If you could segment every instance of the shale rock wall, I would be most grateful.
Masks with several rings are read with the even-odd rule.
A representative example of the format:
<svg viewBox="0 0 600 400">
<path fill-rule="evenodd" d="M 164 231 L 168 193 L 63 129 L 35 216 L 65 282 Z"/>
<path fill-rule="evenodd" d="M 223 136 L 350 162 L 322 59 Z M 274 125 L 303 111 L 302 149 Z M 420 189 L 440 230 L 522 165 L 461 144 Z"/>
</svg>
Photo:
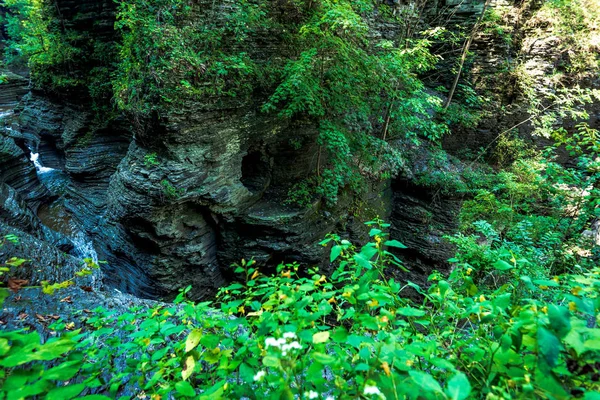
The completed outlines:
<svg viewBox="0 0 600 400">
<path fill-rule="evenodd" d="M 0 176 L 5 183 L 0 230 L 30 236 L 31 226 L 52 226 L 55 237 L 46 231 L 32 236 L 38 247 L 49 246 L 75 256 L 74 229 L 91 240 L 99 259 L 108 261 L 103 268 L 105 284 L 144 297 L 170 297 L 189 284 L 194 298 L 206 298 L 231 277 L 231 263 L 253 257 L 263 269 L 285 261 L 326 267 L 326 249 L 316 245 L 329 232 L 335 231 L 352 240 L 363 240 L 366 233 L 362 222 L 377 216 L 392 222 L 391 234 L 410 248 L 403 254 L 418 280 L 423 280 L 433 268 L 444 269 L 453 249 L 442 238 L 456 229 L 461 197 L 424 184 L 419 176 L 431 163 L 436 148 L 426 145 L 418 147 L 402 142 L 394 144 L 407 155 L 407 168 L 397 179 L 372 183 L 363 195 L 344 194 L 334 208 L 317 201 L 306 209 L 285 205 L 288 188 L 318 166 L 317 131 L 310 125 L 283 122 L 258 112 L 254 101 L 208 104 L 191 103 L 164 118 L 152 131 L 135 132 L 124 117 L 101 122 L 92 114 L 88 99 L 35 91 L 25 95 L 0 135 Z M 60 17 L 68 28 L 91 35 L 106 44 L 114 40 L 114 2 L 107 0 L 57 0 Z M 481 12 L 483 1 L 430 1 L 419 14 L 423 24 L 438 20 L 467 25 Z M 402 27 L 372 21 L 372 36 L 392 39 Z M 486 129 L 485 124 L 477 130 L 458 132 L 445 145 L 450 148 L 488 129 L 492 136 L 493 124 Z M 282 49 L 272 38 L 257 41 L 256 51 L 274 55 Z M 496 68 L 498 55 L 507 49 L 501 46 L 487 53 L 483 68 Z M 22 95 L 22 82 L 15 78 L 13 94 L 2 94 L 0 103 Z M 441 173 L 462 167 L 461 161 L 451 157 L 439 167 Z M 37 153 L 40 165 L 52 171 L 42 175 L 29 159 Z M 482 54 L 489 39 L 482 35 L 473 47 Z M 48 269 L 57 259 L 39 260 L 39 265 Z M 415 5 L 398 3 L 399 12 Z M 15 203 L 21 211 L 15 216 Z"/>
</svg>

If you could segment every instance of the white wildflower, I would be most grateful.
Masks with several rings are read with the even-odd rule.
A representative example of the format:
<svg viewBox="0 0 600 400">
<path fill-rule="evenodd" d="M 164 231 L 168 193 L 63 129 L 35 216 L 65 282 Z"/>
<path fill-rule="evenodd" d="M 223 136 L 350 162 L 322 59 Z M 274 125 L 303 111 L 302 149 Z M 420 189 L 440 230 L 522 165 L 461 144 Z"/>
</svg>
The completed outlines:
<svg viewBox="0 0 600 400">
<path fill-rule="evenodd" d="M 311 391 L 308 392 L 308 398 L 311 399 L 315 399 L 319 397 L 319 394 L 316 392 L 311 390 Z"/>
<path fill-rule="evenodd" d="M 286 332 L 283 334 L 283 338 L 288 339 L 294 339 L 296 338 L 296 334 L 293 332 Z"/>
<path fill-rule="evenodd" d="M 334 400 L 336 399 L 332 396 L 327 396 L 325 400 Z"/>
<path fill-rule="evenodd" d="M 288 344 L 284 344 L 281 346 L 282 354 L 282 355 L 286 356 L 289 351 L 293 349 L 298 349 L 298 350 L 302 349 L 302 345 L 299 342 L 295 341 Z"/>
<path fill-rule="evenodd" d="M 272 338 L 274 337 L 270 337 L 265 339 L 265 346 L 268 347 L 276 347 L 280 348 L 282 345 L 286 343 L 286 340 L 282 338 L 278 339 Z"/>
<path fill-rule="evenodd" d="M 285 344 L 281 347 L 282 351 L 286 352 L 293 349 L 298 349 L 298 350 L 302 349 L 302 346 L 296 341 L 295 341 L 288 344 Z"/>
<path fill-rule="evenodd" d="M 364 389 L 364 395 L 382 395 L 381 391 L 379 390 L 377 386 L 373 386 L 367 385 Z"/>
<path fill-rule="evenodd" d="M 266 374 L 267 373 L 263 370 L 262 370 L 258 372 L 254 375 L 254 381 L 260 381 Z"/>
</svg>

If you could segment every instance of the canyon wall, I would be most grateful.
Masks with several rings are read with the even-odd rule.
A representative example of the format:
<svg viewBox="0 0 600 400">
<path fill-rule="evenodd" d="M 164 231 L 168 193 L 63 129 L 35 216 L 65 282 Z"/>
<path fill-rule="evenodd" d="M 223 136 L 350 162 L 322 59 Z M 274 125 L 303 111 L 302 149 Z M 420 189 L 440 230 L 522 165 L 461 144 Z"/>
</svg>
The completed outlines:
<svg viewBox="0 0 600 400">
<path fill-rule="evenodd" d="M 139 132 L 124 115 L 100 121 L 92 111 L 90 101 L 82 92 L 52 93 L 33 89 L 15 106 L 15 100 L 24 95 L 24 79 L 11 75 L 10 86 L 1 86 L 0 105 L 10 110 L 3 120 L 5 127 L 0 130 L 0 177 L 7 186 L 3 191 L 2 232 L 27 231 L 26 226 L 49 226 L 54 234 L 39 231 L 32 239 L 77 257 L 75 239 L 92 243 L 96 257 L 107 262 L 103 267 L 105 284 L 143 297 L 171 297 L 181 288 L 191 284 L 193 298 L 207 298 L 232 277 L 231 264 L 243 258 L 254 258 L 263 269 L 284 261 L 326 267 L 326 249 L 316 244 L 330 231 L 355 241 L 364 239 L 366 232 L 362 223 L 377 216 L 392 222 L 391 235 L 409 247 L 403 254 L 415 281 L 423 281 L 434 268 L 445 269 L 453 248 L 443 241 L 443 236 L 455 232 L 462 196 L 441 191 L 440 184 L 423 184 L 423 175 L 460 169 L 465 165 L 455 157 L 431 164 L 437 149 L 428 143 L 418 146 L 401 141 L 394 144 L 406 156 L 405 167 L 399 177 L 369 184 L 361 194 L 345 192 L 334 207 L 317 200 L 307 208 L 286 204 L 289 188 L 318 167 L 319 157 L 316 127 L 298 122 L 285 122 L 259 111 L 256 97 L 244 101 L 192 102 L 162 118 L 150 130 Z M 113 28 L 116 5 L 110 0 L 59 0 L 55 1 L 65 28 L 84 33 L 105 44 L 118 40 Z M 483 1 L 428 1 L 420 16 L 422 25 L 442 18 L 449 23 L 471 26 L 483 7 Z M 512 50 L 497 44 L 489 36 L 479 35 L 474 45 L 480 68 L 486 74 L 498 67 L 497 58 L 509 56 Z M 469 140 L 473 146 L 489 143 L 499 122 L 483 121 L 479 128 L 454 132 L 444 143 L 453 151 Z M 402 27 L 373 19 L 370 35 L 392 39 Z M 257 38 L 254 51 L 271 55 L 284 52 L 282 44 L 269 37 Z M 547 45 L 531 55 L 544 64 L 553 55 Z M 6 217 L 10 204 L 20 203 L 18 217 Z M 91 66 L 78 64 L 76 74 L 85 75 Z M 29 159 L 37 153 L 38 169 Z M 398 4 L 399 12 L 414 5 Z M 39 260 L 46 268 L 55 261 Z"/>
</svg>

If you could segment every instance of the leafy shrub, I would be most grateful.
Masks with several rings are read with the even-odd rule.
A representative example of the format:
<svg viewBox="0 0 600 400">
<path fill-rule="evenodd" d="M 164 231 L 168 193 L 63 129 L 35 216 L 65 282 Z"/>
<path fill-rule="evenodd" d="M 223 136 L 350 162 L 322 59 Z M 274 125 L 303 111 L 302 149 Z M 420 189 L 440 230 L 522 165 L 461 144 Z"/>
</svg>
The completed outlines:
<svg viewBox="0 0 600 400">
<path fill-rule="evenodd" d="M 149 153 L 144 156 L 144 165 L 148 168 L 149 168 L 160 165 L 160 161 L 158 161 L 158 157 L 157 153 Z"/>
<path fill-rule="evenodd" d="M 591 400 L 600 386 L 595 373 L 600 353 L 600 269 L 594 268 L 553 277 L 528 274 L 536 260 L 524 260 L 517 254 L 499 252 L 477 265 L 473 256 L 462 252 L 453 260 L 455 267 L 450 275 L 431 274 L 429 289 L 389 277 L 393 272 L 406 269 L 391 251 L 405 246 L 389 238 L 384 230 L 389 225 L 371 220 L 370 242 L 359 248 L 332 234 L 321 244 L 332 245 L 330 260 L 338 267 L 329 279 L 313 267 L 304 273 L 297 264 L 281 264 L 274 275 L 266 276 L 255 268 L 255 262 L 243 260 L 235 269 L 241 280 L 222 289 L 215 309 L 208 303 L 193 304 L 184 300 L 184 289 L 175 304 L 133 309 L 122 316 L 101 308 L 88 318 L 86 332 L 77 336 L 67 335 L 40 346 L 37 335 L 4 331 L 0 336 L 0 365 L 5 366 L 2 389 L 11 398 L 24 391 L 13 382 L 29 382 L 37 394 L 47 393 L 69 398 L 95 392 L 114 399 L 123 391 L 153 398 L 323 398 L 395 398 L 432 399 L 570 397 L 572 393 Z M 494 244 L 498 243 L 489 224 L 478 224 Z M 52 369 L 39 367 L 46 359 L 60 362 Z M 496 275 L 493 280 L 482 275 L 483 271 Z M 67 381 L 57 387 L 54 381 Z"/>
<path fill-rule="evenodd" d="M 167 199 L 175 199 L 179 198 L 185 194 L 185 189 L 181 189 L 176 187 L 170 182 L 167 179 L 163 179 L 160 183 L 160 184 L 162 188 L 162 192 L 163 196 Z"/>
</svg>

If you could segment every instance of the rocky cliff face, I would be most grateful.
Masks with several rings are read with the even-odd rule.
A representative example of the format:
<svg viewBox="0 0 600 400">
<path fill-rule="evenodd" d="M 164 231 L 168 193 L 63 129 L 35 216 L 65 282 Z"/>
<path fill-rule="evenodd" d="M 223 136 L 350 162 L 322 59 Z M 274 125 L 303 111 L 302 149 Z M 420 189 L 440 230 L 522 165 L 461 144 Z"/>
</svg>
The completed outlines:
<svg viewBox="0 0 600 400">
<path fill-rule="evenodd" d="M 461 196 L 449 195 L 417 178 L 436 150 L 429 146 L 415 148 L 401 141 L 396 144 L 404 153 L 416 155 L 397 179 L 373 183 L 360 195 L 345 194 L 334 208 L 317 201 L 306 209 L 285 205 L 288 188 L 318 166 L 319 153 L 314 126 L 284 123 L 258 112 L 254 103 L 189 104 L 157 123 L 152 131 L 135 132 L 123 117 L 100 122 L 91 112 L 89 102 L 61 96 L 53 97 L 33 91 L 24 97 L 0 135 L 1 178 L 5 182 L 0 231 L 29 235 L 31 230 L 40 231 L 30 240 L 43 245 L 77 256 L 77 242 L 92 243 L 98 258 L 109 262 L 104 268 L 106 284 L 145 297 L 172 296 L 178 289 L 192 284 L 195 298 L 206 298 L 231 277 L 230 265 L 242 258 L 254 258 L 263 267 L 294 261 L 309 265 L 326 265 L 325 249 L 316 245 L 326 233 L 335 231 L 353 240 L 366 235 L 361 222 L 379 216 L 392 222 L 392 236 L 409 246 L 404 255 L 417 275 L 424 278 L 434 268 L 443 268 L 453 249 L 444 242 L 442 237 L 455 231 Z M 60 16 L 67 27 L 107 42 L 113 41 L 114 2 L 101 0 L 72 1 L 57 0 Z M 422 14 L 423 21 L 444 18 L 459 24 L 471 20 L 483 7 L 482 1 L 444 1 L 429 3 Z M 24 81 L 14 77 L 12 86 L 0 96 L 0 103 L 14 108 L 14 100 L 23 94 Z M 389 37 L 399 27 L 373 24 L 373 36 Z M 279 47 L 270 40 L 257 41 L 258 51 L 277 53 Z M 465 131 L 446 142 L 449 148 L 482 130 Z M 451 169 L 462 164 L 454 158 L 439 168 Z M 485 36 L 480 37 L 474 48 L 480 53 L 484 51 Z M 486 61 L 487 68 L 496 68 L 490 58 L 496 57 L 496 46 Z M 38 170 L 30 160 L 32 154 L 38 154 Z M 40 265 L 49 266 L 58 260 L 39 260 Z M 19 203 L 18 217 L 10 208 Z"/>
</svg>

